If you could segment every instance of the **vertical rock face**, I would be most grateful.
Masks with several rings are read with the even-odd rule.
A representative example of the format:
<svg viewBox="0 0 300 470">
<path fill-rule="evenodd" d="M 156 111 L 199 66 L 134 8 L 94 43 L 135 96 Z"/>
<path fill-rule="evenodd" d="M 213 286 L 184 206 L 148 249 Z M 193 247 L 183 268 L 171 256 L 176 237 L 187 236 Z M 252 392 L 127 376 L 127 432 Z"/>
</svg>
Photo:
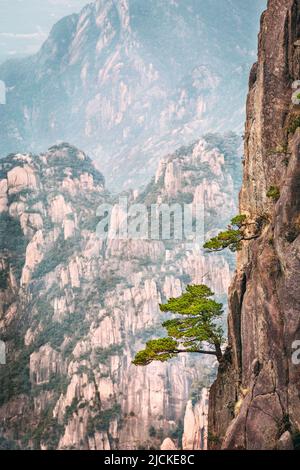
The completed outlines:
<svg viewBox="0 0 300 470">
<path fill-rule="evenodd" d="M 296 0 L 269 0 L 267 11 L 262 16 L 259 40 L 258 62 L 253 66 L 250 77 L 250 89 L 247 105 L 247 118 L 245 140 L 245 158 L 244 177 L 240 200 L 240 213 L 248 215 L 250 219 L 260 222 L 259 238 L 245 243 L 238 257 L 237 271 L 230 289 L 229 346 L 224 362 L 220 367 L 218 377 L 210 393 L 209 431 L 211 448 L 248 449 L 260 449 L 291 448 L 295 445 L 300 428 L 300 367 L 292 359 L 293 343 L 300 339 L 300 223 L 300 154 L 299 107 L 292 104 L 292 83 L 300 78 L 299 44 L 300 34 L 300 2 Z"/>
<path fill-rule="evenodd" d="M 232 260 L 227 255 L 205 256 L 198 247 L 188 251 L 184 243 L 167 240 L 101 240 L 95 235 L 99 219 L 96 214 L 99 205 L 112 202 L 112 197 L 105 188 L 103 178 L 86 155 L 68 144 L 61 144 L 40 155 L 14 154 L 2 160 L 0 166 L 0 339 L 6 342 L 7 364 L 0 367 L 0 446 L 41 449 L 131 449 L 159 447 L 166 438 L 171 439 L 175 447 L 180 448 L 185 409 L 191 394 L 191 386 L 215 368 L 210 358 L 197 359 L 184 356 L 167 364 L 155 363 L 145 368 L 132 366 L 133 355 L 151 338 L 160 335 L 161 314 L 157 306 L 167 298 L 180 295 L 186 284 L 206 281 L 221 299 L 229 286 Z M 236 190 L 233 180 L 239 174 L 238 139 L 230 133 L 224 140 L 217 136 L 210 136 L 165 158 L 160 165 L 155 178 L 142 193 L 128 193 L 128 201 L 148 205 L 161 202 L 195 203 L 206 199 L 206 222 L 209 230 L 216 213 L 221 226 L 234 212 Z M 114 209 L 111 224 L 117 226 L 123 213 Z"/>
</svg>

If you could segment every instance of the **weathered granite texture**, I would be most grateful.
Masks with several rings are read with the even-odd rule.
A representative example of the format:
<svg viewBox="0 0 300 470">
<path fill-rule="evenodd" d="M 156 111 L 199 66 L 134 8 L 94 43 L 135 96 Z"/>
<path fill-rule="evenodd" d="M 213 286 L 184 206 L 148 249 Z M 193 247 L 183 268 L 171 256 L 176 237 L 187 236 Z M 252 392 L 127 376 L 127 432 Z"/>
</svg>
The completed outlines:
<svg viewBox="0 0 300 470">
<path fill-rule="evenodd" d="M 260 235 L 258 239 L 246 242 L 238 256 L 237 271 L 230 289 L 229 344 L 226 359 L 220 368 L 218 377 L 210 392 L 209 428 L 210 448 L 241 449 L 270 449 L 294 447 L 300 428 L 300 366 L 292 363 L 293 342 L 300 339 L 300 154 L 299 109 L 292 104 L 292 83 L 300 78 L 300 0 L 269 0 L 267 10 L 262 16 L 259 40 L 258 61 L 253 67 L 250 75 L 245 142 L 244 180 L 240 196 L 240 213 L 249 215 L 249 219 L 260 221 Z M 278 192 L 276 197 L 266 197 L 272 187 Z"/>
</svg>

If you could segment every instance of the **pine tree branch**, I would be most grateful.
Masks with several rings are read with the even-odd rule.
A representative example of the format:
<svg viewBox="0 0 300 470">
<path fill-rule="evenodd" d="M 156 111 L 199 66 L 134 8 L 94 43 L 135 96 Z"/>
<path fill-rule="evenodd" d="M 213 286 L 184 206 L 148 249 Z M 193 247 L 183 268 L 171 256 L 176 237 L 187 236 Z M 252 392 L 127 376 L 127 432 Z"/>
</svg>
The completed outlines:
<svg viewBox="0 0 300 470">
<path fill-rule="evenodd" d="M 172 354 L 190 353 L 197 353 L 202 354 L 213 355 L 217 356 L 217 351 L 203 350 L 192 350 L 194 351 L 188 350 L 174 350 L 170 351 L 163 351 L 163 353 Z"/>
<path fill-rule="evenodd" d="M 259 238 L 261 236 L 259 235 L 254 235 L 251 237 L 244 237 L 243 236 L 242 241 L 248 241 Z"/>
</svg>

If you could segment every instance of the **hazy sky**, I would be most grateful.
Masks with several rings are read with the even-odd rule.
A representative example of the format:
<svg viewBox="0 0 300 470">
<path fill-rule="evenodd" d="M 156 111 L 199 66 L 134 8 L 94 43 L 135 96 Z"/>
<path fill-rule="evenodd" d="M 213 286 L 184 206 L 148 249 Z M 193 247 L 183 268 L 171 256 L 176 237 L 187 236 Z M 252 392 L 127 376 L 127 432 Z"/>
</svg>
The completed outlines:
<svg viewBox="0 0 300 470">
<path fill-rule="evenodd" d="M 79 11 L 85 5 L 92 2 L 90 0 L 0 0 L 0 62 L 7 58 L 36 52 L 42 43 L 46 38 L 51 28 L 55 22 L 64 16 Z"/>
</svg>

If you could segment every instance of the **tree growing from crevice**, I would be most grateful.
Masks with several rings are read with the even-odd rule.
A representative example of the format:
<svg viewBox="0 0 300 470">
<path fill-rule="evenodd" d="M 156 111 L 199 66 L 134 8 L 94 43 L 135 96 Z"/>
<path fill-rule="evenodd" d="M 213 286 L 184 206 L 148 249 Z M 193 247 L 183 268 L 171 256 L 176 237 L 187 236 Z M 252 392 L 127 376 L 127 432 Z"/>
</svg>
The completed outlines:
<svg viewBox="0 0 300 470">
<path fill-rule="evenodd" d="M 204 248 L 209 252 L 216 252 L 221 251 L 228 248 L 233 252 L 239 251 L 242 247 L 242 242 L 252 240 L 258 238 L 258 234 L 253 235 L 249 236 L 246 232 L 250 225 L 256 225 L 255 223 L 251 223 L 247 222 L 247 216 L 242 214 L 234 217 L 231 221 L 230 225 L 228 225 L 227 230 L 219 233 L 217 236 L 209 240 L 204 244 Z"/>
<path fill-rule="evenodd" d="M 280 190 L 278 186 L 271 186 L 268 191 L 267 193 L 267 197 L 272 199 L 273 201 L 277 202 L 279 200 L 280 196 Z"/>
<path fill-rule="evenodd" d="M 223 307 L 221 303 L 217 303 L 213 298 L 213 292 L 205 285 L 188 285 L 185 293 L 179 297 L 169 299 L 167 303 L 160 305 L 161 312 L 169 312 L 175 314 L 176 318 L 165 321 L 162 325 L 167 330 L 168 336 L 163 338 L 151 340 L 146 343 L 146 348 L 136 354 L 133 364 L 144 366 L 149 364 L 154 361 L 165 362 L 183 353 L 193 353 L 215 355 L 220 363 L 223 356 L 221 347 L 224 340 L 224 335 L 222 327 L 217 323 L 223 313 Z"/>
</svg>

